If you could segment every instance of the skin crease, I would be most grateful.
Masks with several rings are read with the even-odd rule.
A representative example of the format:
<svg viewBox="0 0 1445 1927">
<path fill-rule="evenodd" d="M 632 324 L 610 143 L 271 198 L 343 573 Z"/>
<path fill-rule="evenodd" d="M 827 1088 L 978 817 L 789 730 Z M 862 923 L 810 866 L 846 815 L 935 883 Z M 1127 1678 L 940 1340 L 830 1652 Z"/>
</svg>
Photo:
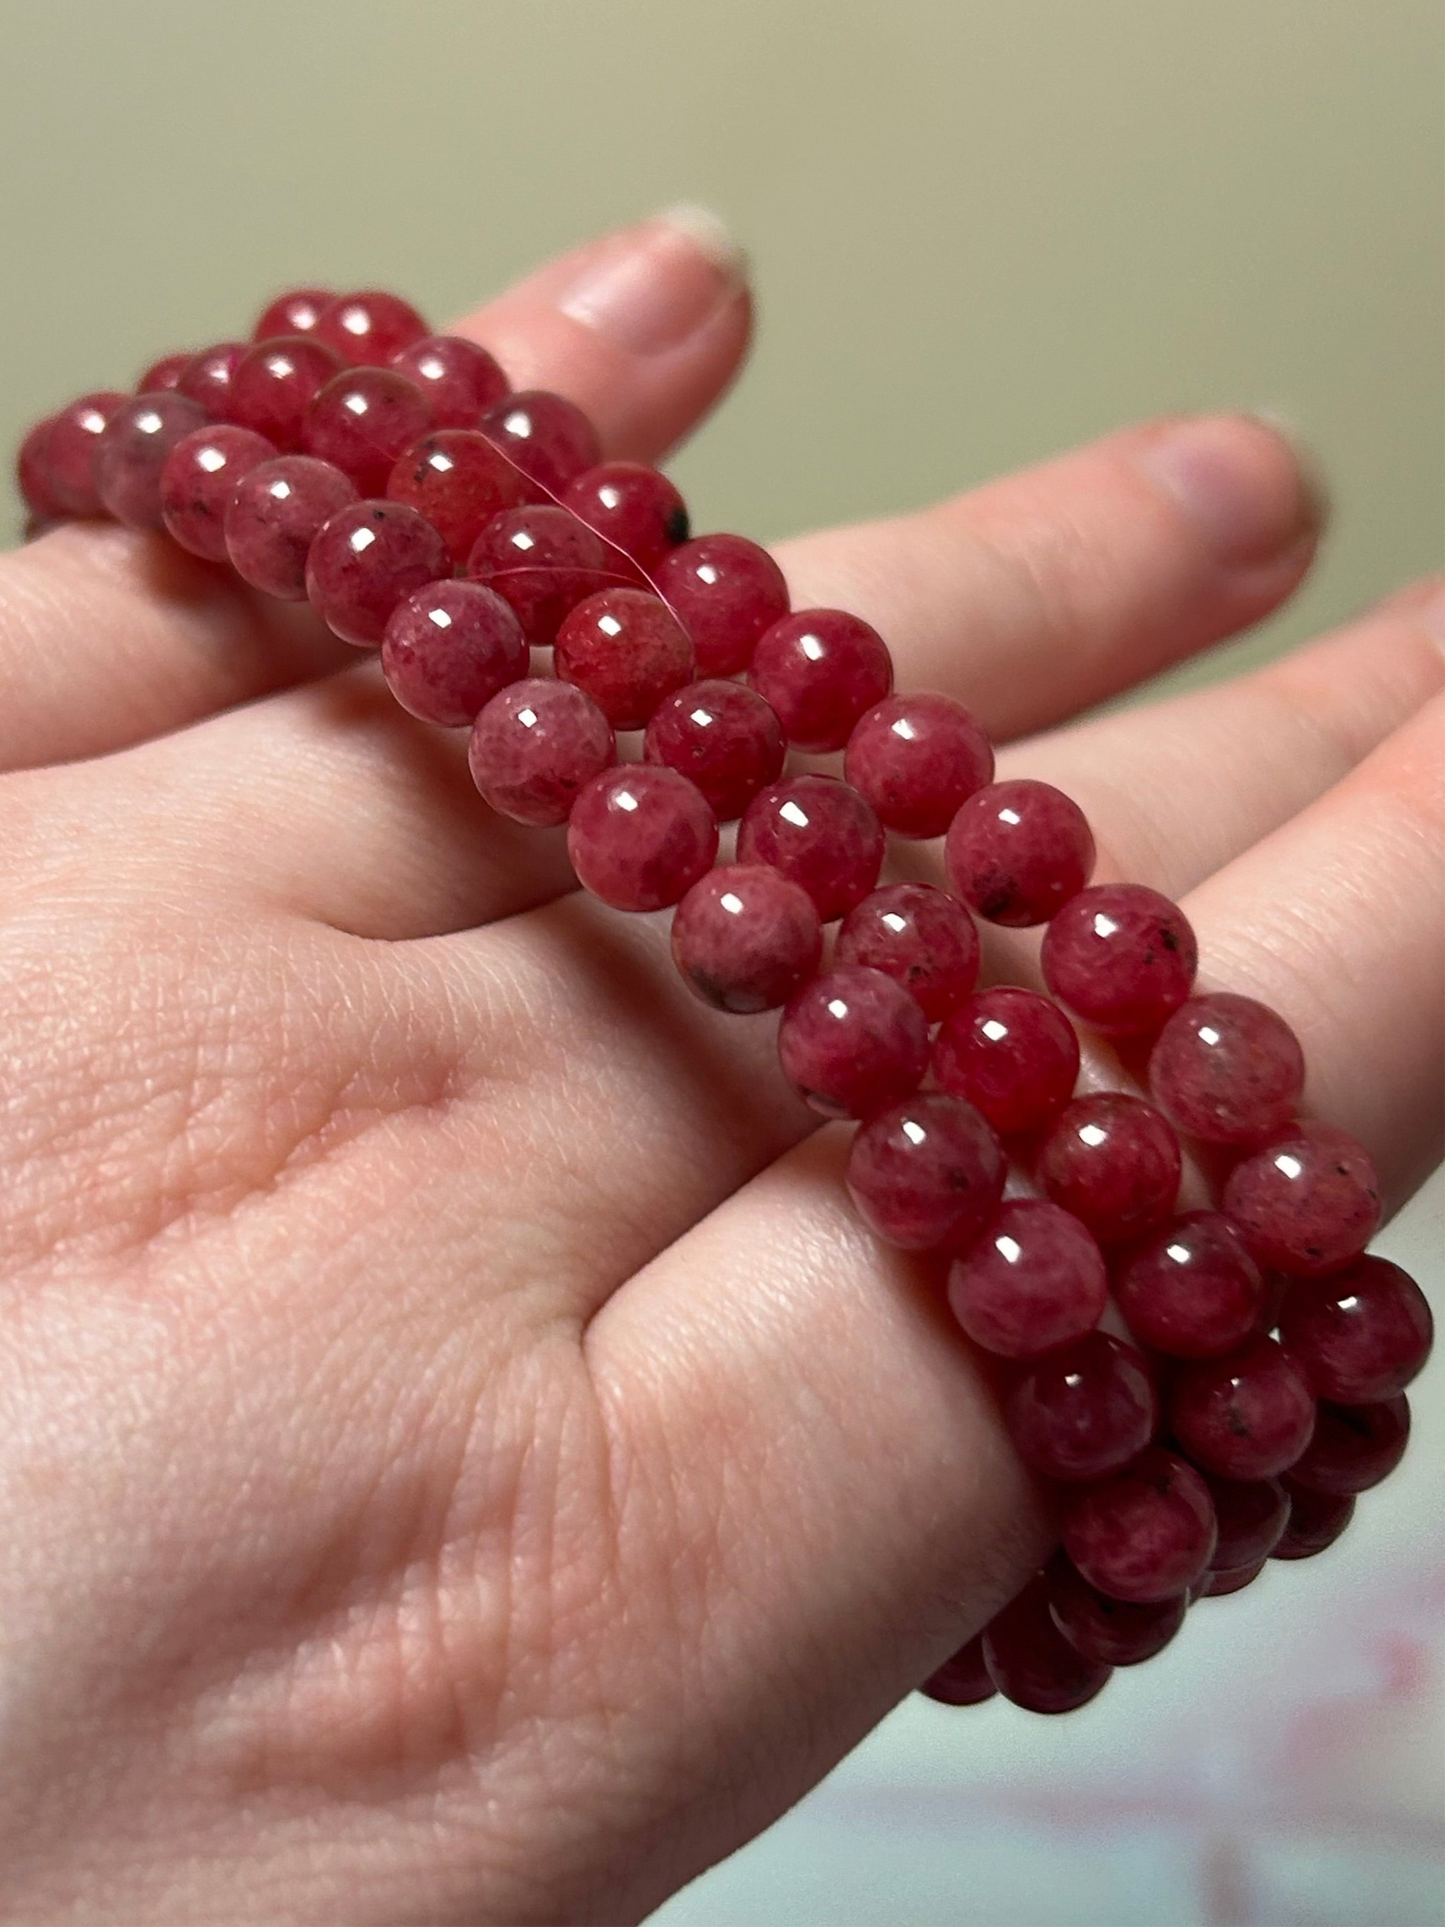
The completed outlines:
<svg viewBox="0 0 1445 1927">
<path fill-rule="evenodd" d="M 1014 1592 L 1049 1546 L 1049 1527 L 926 1263 L 879 1250 L 850 1211 L 839 1178 L 847 1132 L 815 1126 L 772 1063 L 773 1022 L 706 1011 L 672 975 L 664 919 L 624 919 L 570 893 L 559 839 L 489 819 L 465 777 L 464 747 L 391 706 L 371 665 L 141 536 L 63 529 L 0 563 L 1 785 L 0 1434 L 1 1913 L 33 1923 L 632 1921 L 781 1812 Z M 1068 713 L 1257 617 L 1294 588 L 1309 558 L 1310 512 L 1291 453 L 1259 423 L 1219 417 L 1254 535 L 1222 565 L 1139 464 L 1172 425 L 1153 423 L 909 520 L 809 539 L 779 551 L 797 604 L 853 607 L 890 639 L 901 686 L 950 689 L 1010 737 L 1000 770 L 1061 783 L 1090 813 L 1108 875 L 1186 894 L 1208 980 L 1274 1003 L 1305 1041 L 1313 1105 L 1365 1139 L 1397 1204 L 1438 1157 L 1443 698 L 1440 585 L 1424 585 L 1281 664 L 1162 707 L 1053 730 Z M 639 356 L 561 310 L 578 262 L 555 265 L 465 325 L 525 383 L 557 386 L 599 417 L 609 455 L 655 459 L 728 381 L 747 336 L 746 294 L 731 284 L 683 344 Z M 700 272 L 656 223 L 584 250 L 583 263 L 643 252 L 659 278 Z"/>
</svg>

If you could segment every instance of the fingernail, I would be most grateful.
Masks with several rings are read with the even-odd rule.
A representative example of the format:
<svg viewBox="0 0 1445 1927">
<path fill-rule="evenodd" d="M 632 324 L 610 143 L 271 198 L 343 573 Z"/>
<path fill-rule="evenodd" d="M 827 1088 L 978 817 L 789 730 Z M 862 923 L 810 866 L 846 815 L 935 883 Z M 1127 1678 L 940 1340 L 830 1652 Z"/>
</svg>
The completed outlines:
<svg viewBox="0 0 1445 1927">
<path fill-rule="evenodd" d="M 713 318 L 746 281 L 746 257 L 721 220 L 705 208 L 682 203 L 621 234 L 594 256 L 560 301 L 561 311 L 627 352 L 645 357 L 675 349 Z"/>
<path fill-rule="evenodd" d="M 1445 650 L 1445 587 L 1441 589 L 1427 600 L 1420 612 L 1420 620 L 1426 632 L 1441 648 Z"/>
<path fill-rule="evenodd" d="M 1194 526 L 1219 562 L 1229 565 L 1256 563 L 1274 557 L 1321 529 L 1328 510 L 1316 463 L 1293 430 L 1271 410 L 1249 414 L 1197 418 L 1171 426 L 1138 453 L 1138 465 Z"/>
</svg>

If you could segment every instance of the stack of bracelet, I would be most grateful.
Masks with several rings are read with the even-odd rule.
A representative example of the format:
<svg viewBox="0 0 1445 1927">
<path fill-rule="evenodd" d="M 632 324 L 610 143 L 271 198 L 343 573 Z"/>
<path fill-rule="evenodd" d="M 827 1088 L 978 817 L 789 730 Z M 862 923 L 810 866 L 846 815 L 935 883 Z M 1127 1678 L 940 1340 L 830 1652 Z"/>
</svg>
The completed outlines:
<svg viewBox="0 0 1445 1927">
<path fill-rule="evenodd" d="M 971 712 L 947 695 L 895 695 L 888 647 L 867 622 L 837 609 L 790 610 L 784 577 L 764 549 L 730 533 L 692 538 L 678 491 L 654 468 L 601 460 L 596 432 L 576 406 L 549 392 L 511 392 L 498 363 L 470 341 L 437 335 L 396 296 L 303 289 L 268 305 L 252 337 L 156 362 L 133 394 L 90 393 L 32 429 L 19 452 L 19 484 L 35 523 L 107 513 L 131 527 L 157 529 L 275 598 L 308 600 L 341 639 L 375 647 L 396 700 L 425 722 L 470 728 L 470 770 L 491 808 L 526 825 L 566 825 L 581 884 L 621 911 L 675 909 L 671 946 L 681 978 L 705 1003 L 732 1013 L 779 1009 L 782 1070 L 817 1113 L 858 1120 L 846 1180 L 862 1218 L 894 1247 L 937 1254 L 958 1324 L 1013 1374 L 1002 1396 L 1007 1428 L 1028 1467 L 1061 1485 L 1062 1549 L 923 1690 L 958 1705 L 1000 1693 L 1040 1713 L 1070 1710 L 1172 1639 L 1192 1599 L 1240 1590 L 1272 1559 L 1318 1554 L 1402 1455 L 1410 1423 L 1403 1391 L 1429 1353 L 1431 1317 L 1417 1285 L 1392 1263 L 1362 1255 L 1381 1218 L 1369 1156 L 1340 1130 L 1296 1116 L 1305 1071 L 1297 1039 L 1277 1014 L 1242 995 L 1194 993 L 1196 937 L 1174 903 L 1138 884 L 1089 887 L 1094 839 L 1077 805 L 1041 781 L 994 782 L 993 748 Z M 1012 930 L 1044 924 L 1040 990 L 979 988 L 977 917 Z M 1074 1096 L 1081 1051 L 1072 1019 L 1147 1056 L 1148 1101 L 1119 1091 Z M 878 885 L 887 836 L 945 839 L 948 890 L 912 881 Z M 1217 1210 L 1178 1211 L 1182 1135 L 1232 1160 Z M 789 750 L 843 753 L 843 776 L 783 771 Z M 1008 1156 L 1042 1195 L 1003 1198 Z M 738 820 L 735 861 L 716 868 L 720 823 Z M 618 761 L 616 731 L 644 731 L 640 761 Z M 532 651 L 551 648 L 552 675 L 533 675 Z M 842 920 L 826 969 L 822 927 Z"/>
</svg>

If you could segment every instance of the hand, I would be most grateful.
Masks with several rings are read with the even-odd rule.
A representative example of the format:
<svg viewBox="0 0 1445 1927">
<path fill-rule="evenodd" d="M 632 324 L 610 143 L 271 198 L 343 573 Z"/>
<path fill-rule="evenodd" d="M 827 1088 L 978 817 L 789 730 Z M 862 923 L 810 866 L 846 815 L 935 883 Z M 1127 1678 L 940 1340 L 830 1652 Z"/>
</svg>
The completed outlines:
<svg viewBox="0 0 1445 1927">
<path fill-rule="evenodd" d="M 771 1021 L 718 1018 L 671 973 L 663 919 L 620 918 L 571 893 L 561 840 L 491 819 L 467 781 L 462 741 L 412 723 L 355 654 L 154 541 L 90 525 L 53 532 L 0 565 L 0 935 L 4 1301 L 0 1317 L 0 1655 L 0 1914 L 28 1924 L 631 1921 L 780 1813 L 1019 1586 L 1048 1543 L 1041 1500 L 1010 1451 L 981 1378 L 918 1268 L 869 1239 L 842 1192 L 840 1133 L 815 1130 L 775 1073 Z M 1445 599 L 1422 585 L 1277 665 L 1198 694 L 1056 730 L 1077 712 L 1267 613 L 1308 567 L 1318 516 L 1290 449 L 1261 423 L 1229 417 L 1149 425 L 918 516 L 810 538 L 780 551 L 797 601 L 854 607 L 890 638 L 903 686 L 954 690 L 1011 746 L 1002 765 L 1062 783 L 1091 814 L 1109 873 L 1184 895 L 1210 982 L 1265 997 L 1303 1036 L 1314 1108 L 1365 1139 L 1397 1204 L 1439 1157 Z M 594 413 L 612 453 L 656 457 L 726 384 L 746 343 L 747 294 L 679 230 L 651 224 L 556 265 L 465 324 L 521 381 L 562 388 Z M 594 277 L 608 263 L 633 290 L 631 315 Z"/>
</svg>

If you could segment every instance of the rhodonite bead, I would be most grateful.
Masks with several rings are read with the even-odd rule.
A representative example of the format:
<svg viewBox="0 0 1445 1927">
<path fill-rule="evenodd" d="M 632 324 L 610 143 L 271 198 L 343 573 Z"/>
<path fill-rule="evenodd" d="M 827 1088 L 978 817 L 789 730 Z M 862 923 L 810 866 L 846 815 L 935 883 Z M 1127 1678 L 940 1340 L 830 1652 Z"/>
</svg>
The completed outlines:
<svg viewBox="0 0 1445 1927">
<path fill-rule="evenodd" d="M 1378 1180 L 1367 1152 L 1345 1132 L 1321 1124 L 1300 1122 L 1235 1167 L 1225 1184 L 1222 1206 L 1260 1262 L 1289 1276 L 1316 1276 L 1341 1268 L 1360 1255 L 1378 1227 L 1381 1215 Z"/>
<path fill-rule="evenodd" d="M 1324 1279 L 1295 1282 L 1284 1302 L 1280 1322 L 1281 1339 L 1318 1396 L 1343 1403 L 1365 1403 L 1393 1397 L 1410 1383 L 1428 1358 L 1433 1338 L 1433 1318 L 1427 1301 L 1416 1282 L 1401 1268 L 1382 1258 L 1366 1256 L 1343 1272 Z"/>
<path fill-rule="evenodd" d="M 847 741 L 844 775 L 869 800 L 887 829 L 910 839 L 943 836 L 965 799 L 992 780 L 995 754 L 985 731 L 967 707 L 945 695 L 927 691 L 888 695 L 860 718 Z"/>
<path fill-rule="evenodd" d="M 1117 1599 L 1147 1603 L 1176 1599 L 1202 1579 L 1216 1546 L 1216 1523 L 1209 1490 L 1195 1468 L 1175 1454 L 1153 1446 L 1123 1470 L 1079 1492 L 1063 1523 L 1063 1545 L 1081 1576 L 1099 1591 Z"/>
<path fill-rule="evenodd" d="M 43 462 L 46 483 L 60 511 L 69 516 L 94 516 L 101 512 L 101 504 L 96 485 L 94 465 L 100 439 L 111 419 L 129 398 L 116 391 L 96 391 L 80 397 L 53 416 L 44 445 Z"/>
<path fill-rule="evenodd" d="M 526 676 L 531 656 L 511 606 L 480 584 L 443 578 L 416 591 L 391 612 L 382 638 L 381 665 L 388 685 L 401 706 L 424 721 L 454 727 L 471 725 L 482 708 L 500 689 Z"/>
<path fill-rule="evenodd" d="M 1257 1327 L 1266 1292 L 1261 1272 L 1227 1218 L 1215 1211 L 1194 1211 L 1155 1232 L 1123 1257 L 1114 1279 L 1117 1306 L 1138 1342 L 1154 1350 L 1184 1358 L 1201 1358 L 1225 1353 L 1241 1343 Z"/>
<path fill-rule="evenodd" d="M 1381 1483 L 1398 1465 L 1407 1447 L 1410 1430 L 1410 1408 L 1404 1394 L 1382 1401 L 1348 1406 L 1321 1401 L 1310 1445 L 1288 1470 L 1292 1486 L 1340 1496 L 1355 1494 Z"/>
<path fill-rule="evenodd" d="M 49 415 L 33 425 L 23 437 L 16 459 L 16 483 L 22 502 L 31 518 L 39 524 L 61 517 L 65 511 L 51 481 L 46 460 L 46 446 L 55 417 Z"/>
<path fill-rule="evenodd" d="M 225 513 L 237 482 L 258 465 L 275 457 L 275 448 L 262 437 L 233 424 L 217 423 L 191 431 L 170 450 L 160 475 L 161 518 L 171 537 L 189 552 L 213 561 L 226 561 Z"/>
<path fill-rule="evenodd" d="M 1267 1565 L 1267 1559 L 1261 1559 L 1245 1565 L 1225 1568 L 1211 1567 L 1196 1587 L 1193 1594 L 1195 1598 L 1231 1595 L 1245 1588 L 1259 1577 Z"/>
<path fill-rule="evenodd" d="M 866 1117 L 908 1096 L 920 1084 L 928 1059 L 928 1026 L 916 1001 L 894 980 L 875 970 L 845 965 L 823 973 L 799 990 L 785 1011 L 778 1033 L 779 1058 L 786 1076 L 810 1107 L 827 1117 Z"/>
<path fill-rule="evenodd" d="M 677 903 L 714 862 L 718 843 L 717 821 L 697 788 L 671 769 L 635 764 L 598 774 L 578 796 L 568 822 L 568 853 L 580 881 L 595 895 L 619 911 L 648 912 Z"/>
<path fill-rule="evenodd" d="M 1158 1422 L 1158 1401 L 1147 1363 L 1138 1350 L 1097 1329 L 1073 1345 L 1036 1360 L 1015 1382 L 1005 1399 L 1005 1417 L 1012 1440 L 1027 1465 L 1042 1476 L 1072 1483 L 1100 1478 L 1127 1465 L 1147 1446 Z"/>
<path fill-rule="evenodd" d="M 1108 1303 L 1108 1277 L 1098 1244 L 1076 1218 L 1046 1200 L 1020 1199 L 1003 1203 L 977 1239 L 950 1266 L 947 1289 L 951 1310 L 968 1336 L 986 1350 L 1008 1358 L 1029 1359 L 1080 1339 L 1096 1326 Z"/>
<path fill-rule="evenodd" d="M 306 452 L 334 464 L 349 476 L 363 495 L 378 496 L 385 492 L 395 464 L 432 425 L 429 404 L 417 385 L 391 369 L 365 366 L 336 375 L 314 396 L 302 431 Z"/>
<path fill-rule="evenodd" d="M 884 853 L 884 832 L 871 808 L 852 786 L 829 776 L 802 774 L 787 776 L 760 792 L 749 804 L 740 822 L 737 848 L 739 861 L 768 863 L 807 889 L 825 923 L 843 916 L 867 895 L 877 881 Z"/>
<path fill-rule="evenodd" d="M 648 722 L 644 745 L 645 760 L 675 768 L 698 786 L 722 822 L 737 819 L 759 789 L 776 779 L 784 765 L 785 745 L 779 721 L 761 695 L 737 682 L 716 679 L 690 683 L 663 699 Z"/>
<path fill-rule="evenodd" d="M 1213 993 L 1189 998 L 1164 1025 L 1152 1049 L 1148 1071 L 1151 1094 L 1159 1107 L 1181 1129 L 1207 1142 L 1258 1143 L 1287 1124 L 1304 1083 L 1304 1056 L 1291 1028 L 1263 1003 L 1230 993 Z"/>
<path fill-rule="evenodd" d="M 169 453 L 188 433 L 207 424 L 206 412 L 196 403 L 176 392 L 158 392 L 127 399 L 115 410 L 96 443 L 92 471 L 101 506 L 118 521 L 132 528 L 161 528 L 161 473 Z"/>
<path fill-rule="evenodd" d="M 644 728 L 662 700 L 690 681 L 694 670 L 690 638 L 664 602 L 644 590 L 621 587 L 602 590 L 572 609 L 558 629 L 554 652 L 555 674 L 585 689 L 617 730 Z"/>
<path fill-rule="evenodd" d="M 931 1024 L 940 1020 L 972 990 L 980 968 L 980 948 L 977 930 L 964 907 L 942 889 L 924 883 L 900 883 L 877 888 L 849 911 L 840 928 L 835 951 L 836 961 L 881 970 L 908 989 Z M 954 1094 L 970 1097 L 970 1092 L 961 1089 Z"/>
<path fill-rule="evenodd" d="M 346 364 L 386 366 L 397 353 L 428 335 L 428 326 L 415 308 L 397 296 L 375 289 L 340 294 L 320 310 L 313 327 L 316 337 L 334 350 Z"/>
<path fill-rule="evenodd" d="M 1047 783 L 1026 779 L 997 782 L 976 790 L 962 804 L 948 828 L 944 859 L 953 889 L 984 919 L 1009 927 L 1026 927 L 1045 922 L 1085 886 L 1094 866 L 1095 846 L 1085 815 L 1071 799 Z"/>
<path fill-rule="evenodd" d="M 1355 1496 L 1320 1493 L 1297 1485 L 1287 1479 L 1283 1482 L 1290 1502 L 1289 1520 L 1270 1557 L 1281 1560 L 1297 1560 L 1316 1556 L 1339 1538 L 1351 1522 L 1356 1506 Z"/>
<path fill-rule="evenodd" d="M 750 662 L 749 679 L 774 710 L 789 741 L 800 749 L 817 752 L 841 750 L 861 716 L 890 692 L 893 673 L 891 657 L 881 636 L 866 622 L 841 610 L 824 608 L 801 611 L 781 617 L 758 637 Z"/>
<path fill-rule="evenodd" d="M 238 360 L 231 377 L 227 417 L 236 424 L 250 428 L 287 453 L 301 450 L 307 413 L 315 396 L 342 368 L 341 358 L 322 341 L 311 336 L 269 338 L 255 344 Z"/>
<path fill-rule="evenodd" d="M 259 342 L 282 336 L 304 335 L 314 331 L 321 313 L 335 298 L 335 291 L 319 288 L 298 288 L 281 293 L 263 309 L 251 332 L 252 341 Z"/>
<path fill-rule="evenodd" d="M 494 404 L 482 417 L 481 429 L 524 475 L 546 495 L 559 496 L 576 477 L 599 463 L 602 449 L 594 427 L 580 409 L 562 397 L 539 389 L 517 392 Z"/>
<path fill-rule="evenodd" d="M 1110 1678 L 1112 1667 L 1083 1655 L 1061 1633 L 1051 1613 L 1048 1582 L 1041 1574 L 995 1616 L 981 1637 L 987 1673 L 1002 1694 L 1014 1704 L 1037 1713 L 1058 1714 L 1073 1710 L 1095 1697 Z"/>
<path fill-rule="evenodd" d="M 486 437 L 476 430 L 439 429 L 401 451 L 384 485 L 387 498 L 406 503 L 429 520 L 442 536 L 454 566 L 468 564 L 470 574 L 479 575 L 468 563 L 476 542 L 501 511 L 513 509 L 521 502 L 526 482 Z M 487 584 L 503 592 L 496 583 Z"/>
<path fill-rule="evenodd" d="M 975 993 L 944 1017 L 933 1046 L 933 1072 L 940 1086 L 972 1102 L 1002 1136 L 1008 1136 L 1035 1129 L 1057 1115 L 1071 1099 L 1080 1064 L 1080 1044 L 1069 1020 L 1050 999 L 1026 989 L 1001 986 Z"/>
<path fill-rule="evenodd" d="M 690 521 L 683 498 L 670 480 L 657 469 L 636 462 L 616 461 L 593 466 L 574 478 L 563 493 L 562 505 L 648 573 L 673 549 L 688 539 Z"/>
<path fill-rule="evenodd" d="M 747 667 L 759 635 L 789 610 L 788 591 L 780 569 L 764 549 L 740 536 L 717 532 L 689 540 L 663 558 L 652 575 L 655 587 L 682 621 L 692 639 L 699 676 L 731 676 Z"/>
<path fill-rule="evenodd" d="M 513 820 L 534 826 L 554 826 L 565 822 L 580 791 L 615 760 L 615 738 L 605 716 L 582 690 L 550 678 L 528 678 L 504 688 L 480 711 L 469 744 L 469 768 L 478 790 L 491 807 Z"/>
<path fill-rule="evenodd" d="M 396 352 L 388 365 L 417 385 L 427 399 L 433 424 L 438 428 L 476 428 L 483 413 L 506 396 L 510 389 L 505 374 L 492 355 L 478 344 L 458 336 L 436 335 L 424 337 Z"/>
<path fill-rule="evenodd" d="M 847 1164 L 847 1186 L 862 1217 L 881 1238 L 905 1250 L 967 1243 L 986 1222 L 1001 1198 L 1006 1166 L 998 1141 L 981 1115 L 963 1101 L 941 1094 L 916 1094 L 865 1122 L 854 1137 Z"/>
<path fill-rule="evenodd" d="M 226 341 L 209 346 L 190 358 L 182 369 L 175 385 L 177 390 L 202 406 L 213 419 L 221 421 L 228 417 L 232 381 L 235 369 L 247 349 L 248 344 L 236 341 Z"/>
<path fill-rule="evenodd" d="M 306 568 L 306 593 L 314 608 L 341 639 L 360 647 L 379 645 L 388 619 L 398 604 L 423 585 L 450 574 L 450 560 L 442 537 L 427 519 L 405 503 L 374 499 L 355 502 L 337 511 L 318 532 L 309 551 Z"/>
<path fill-rule="evenodd" d="M 1216 1511 L 1217 1541 L 1212 1563 L 1215 1569 L 1231 1570 L 1256 1564 L 1267 1557 L 1285 1528 L 1289 1514 L 1289 1501 L 1283 1485 L 1276 1478 L 1242 1481 L 1205 1473 L 1204 1478 Z"/>
<path fill-rule="evenodd" d="M 1040 1148 L 1037 1173 L 1049 1197 L 1081 1219 L 1104 1244 L 1139 1236 L 1172 1215 L 1183 1165 L 1178 1141 L 1168 1122 L 1146 1102 L 1123 1093 L 1103 1092 L 1078 1097 L 1059 1114 Z"/>
<path fill-rule="evenodd" d="M 162 356 L 146 368 L 138 379 L 135 390 L 135 394 L 169 392 L 176 390 L 185 369 L 193 358 L 190 351 L 179 351 Z"/>
<path fill-rule="evenodd" d="M 587 597 L 616 583 L 605 546 L 595 533 L 557 505 L 524 503 L 500 511 L 485 523 L 467 555 L 466 572 L 501 595 L 513 607 L 531 644 L 550 647 L 565 616 Z"/>
<path fill-rule="evenodd" d="M 1050 922 L 1042 946 L 1042 968 L 1050 989 L 1072 1012 L 1106 1035 L 1132 1035 L 1156 1030 L 1188 997 L 1197 965 L 1197 942 L 1183 911 L 1160 894 L 1139 885 L 1121 884 L 1090 887 L 1071 897 Z"/>
<path fill-rule="evenodd" d="M 969 1641 L 925 1681 L 918 1690 L 938 1703 L 951 1706 L 967 1706 L 981 1703 L 995 1696 L 997 1690 L 984 1662 L 982 1634 Z"/>
<path fill-rule="evenodd" d="M 259 463 L 234 485 L 223 515 L 224 543 L 231 563 L 246 582 L 272 596 L 287 600 L 305 600 L 307 555 L 318 532 L 335 512 L 358 499 L 353 483 L 338 470 L 309 456 L 287 455 Z"/>
<path fill-rule="evenodd" d="M 1187 1594 L 1150 1602 L 1125 1601 L 1104 1594 L 1084 1580 L 1067 1557 L 1059 1553 L 1046 1570 L 1050 1614 L 1061 1633 L 1084 1657 L 1113 1666 L 1139 1664 L 1155 1656 L 1167 1646 L 1183 1625 L 1188 1603 Z"/>
<path fill-rule="evenodd" d="M 727 1012 L 745 1014 L 780 1007 L 816 972 L 821 953 L 821 926 L 811 898 L 798 886 L 767 866 L 723 865 L 702 876 L 679 902 L 672 924 L 671 943 L 675 964 L 688 987 L 704 1002 Z"/>
<path fill-rule="evenodd" d="M 1307 1448 L 1315 1423 L 1315 1400 L 1306 1380 L 1281 1346 L 1268 1335 L 1258 1335 L 1225 1357 L 1192 1362 L 1179 1369 L 1169 1391 L 1169 1419 L 1175 1438 L 1201 1470 L 1239 1481 L 1269 1478 L 1290 1468 Z"/>
</svg>

